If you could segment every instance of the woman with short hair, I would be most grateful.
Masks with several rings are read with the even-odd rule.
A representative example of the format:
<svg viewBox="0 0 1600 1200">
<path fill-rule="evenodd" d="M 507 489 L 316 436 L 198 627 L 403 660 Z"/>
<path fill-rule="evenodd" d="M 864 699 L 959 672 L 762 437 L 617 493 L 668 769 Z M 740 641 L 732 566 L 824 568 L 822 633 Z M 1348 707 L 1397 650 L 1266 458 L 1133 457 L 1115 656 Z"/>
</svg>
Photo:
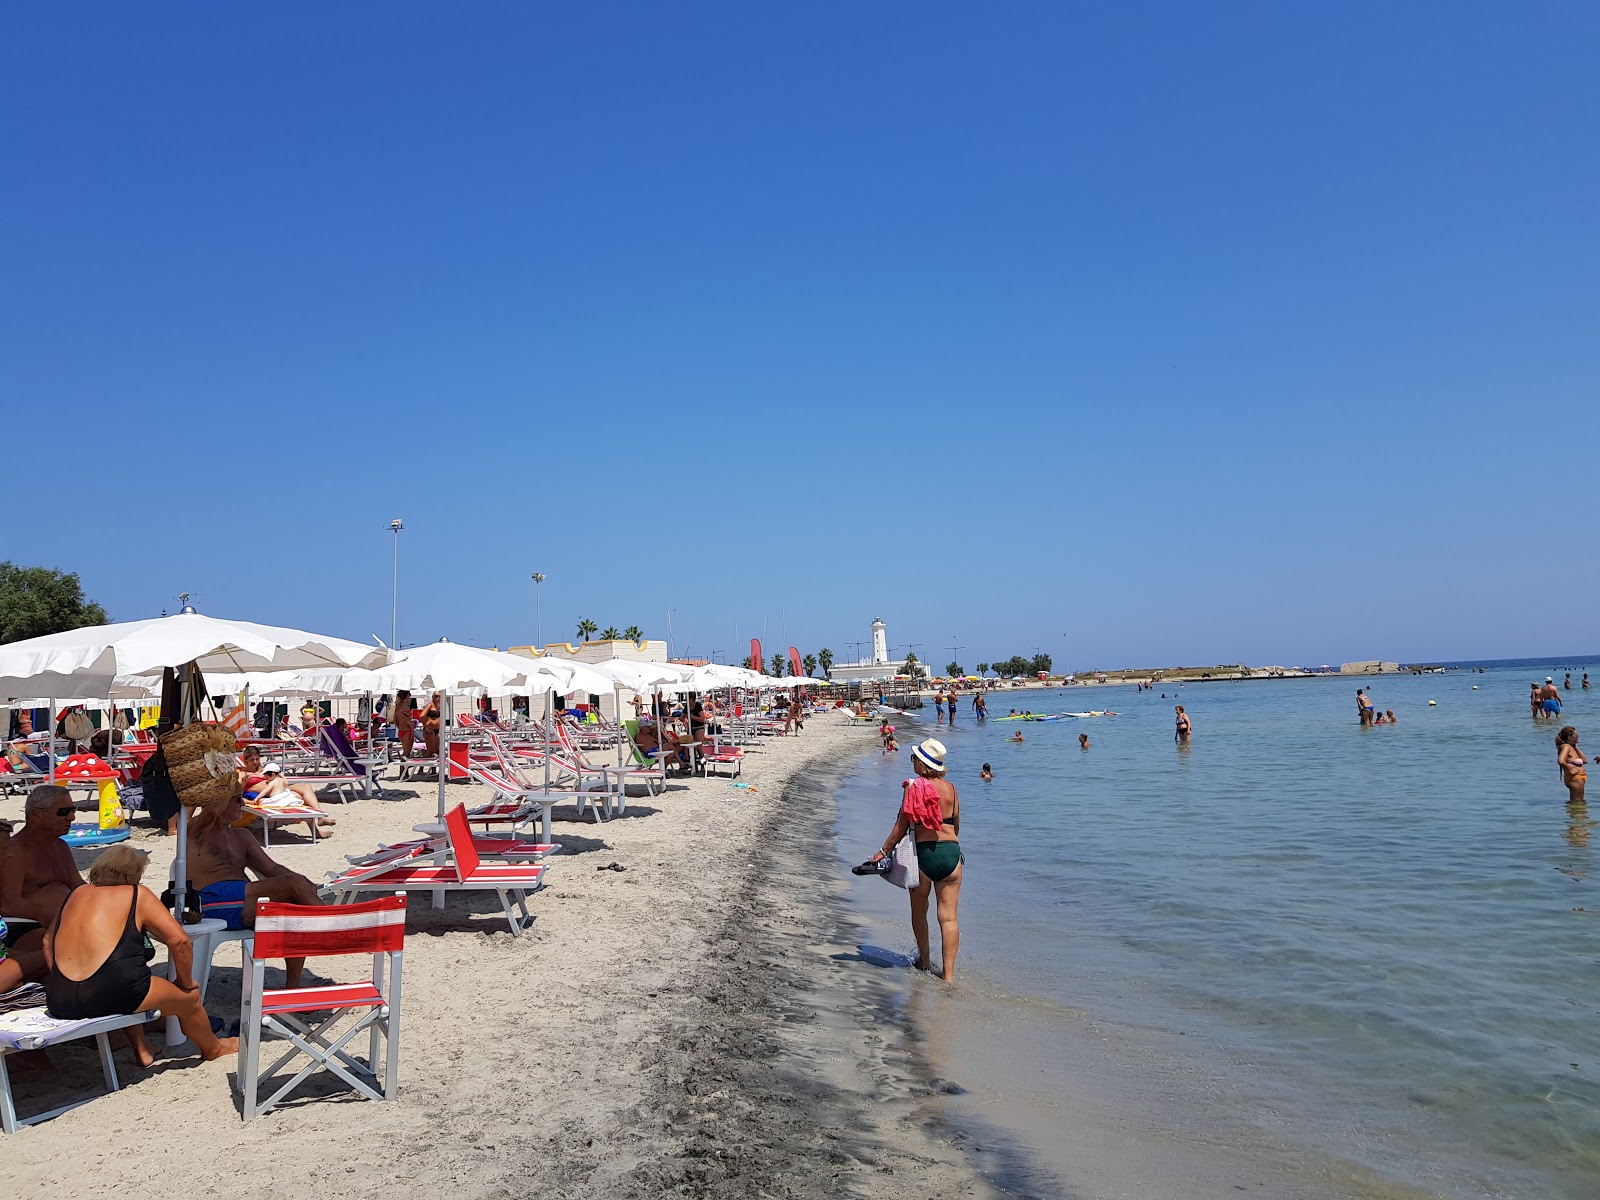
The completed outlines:
<svg viewBox="0 0 1600 1200">
<path fill-rule="evenodd" d="M 208 1061 L 237 1051 L 237 1038 L 217 1039 L 192 976 L 193 954 L 191 941 L 153 892 L 139 883 L 149 860 L 143 852 L 121 843 L 98 856 L 88 873 L 89 886 L 74 889 L 45 935 L 44 952 L 49 969 L 45 982 L 48 1013 L 60 1020 L 78 1020 L 159 1010 L 179 1020 L 183 1031 Z M 170 981 L 153 975 L 148 964 L 154 953 L 151 937 L 166 944 L 175 977 Z M 154 1060 L 139 1026 L 127 1030 L 140 1065 L 149 1067 Z"/>
</svg>

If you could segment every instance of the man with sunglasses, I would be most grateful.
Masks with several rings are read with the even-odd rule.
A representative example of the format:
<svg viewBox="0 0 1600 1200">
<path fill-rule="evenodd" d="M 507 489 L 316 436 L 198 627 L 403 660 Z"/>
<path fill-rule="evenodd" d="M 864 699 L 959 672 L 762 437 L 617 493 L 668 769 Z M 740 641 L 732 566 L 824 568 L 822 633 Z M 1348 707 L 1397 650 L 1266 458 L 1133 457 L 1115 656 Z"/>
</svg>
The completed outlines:
<svg viewBox="0 0 1600 1200">
<path fill-rule="evenodd" d="M 25 804 L 25 827 L 12 836 L 4 871 L 0 871 L 0 911 L 11 917 L 27 918 L 48 926 L 54 920 L 71 892 L 85 883 L 75 865 L 71 850 L 62 839 L 72 825 L 74 810 L 69 791 L 57 785 L 43 784 L 31 789 Z"/>
</svg>

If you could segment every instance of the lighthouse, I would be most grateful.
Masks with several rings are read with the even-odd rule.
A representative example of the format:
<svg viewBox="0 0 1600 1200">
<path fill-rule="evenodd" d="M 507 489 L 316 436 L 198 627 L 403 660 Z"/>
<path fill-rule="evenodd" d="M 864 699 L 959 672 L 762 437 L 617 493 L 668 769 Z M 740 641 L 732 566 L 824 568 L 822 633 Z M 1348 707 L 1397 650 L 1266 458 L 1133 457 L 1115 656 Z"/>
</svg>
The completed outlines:
<svg viewBox="0 0 1600 1200">
<path fill-rule="evenodd" d="M 876 618 L 871 622 L 872 640 L 872 657 L 871 661 L 873 665 L 885 665 L 889 663 L 886 633 L 886 623 L 880 618 Z"/>
</svg>

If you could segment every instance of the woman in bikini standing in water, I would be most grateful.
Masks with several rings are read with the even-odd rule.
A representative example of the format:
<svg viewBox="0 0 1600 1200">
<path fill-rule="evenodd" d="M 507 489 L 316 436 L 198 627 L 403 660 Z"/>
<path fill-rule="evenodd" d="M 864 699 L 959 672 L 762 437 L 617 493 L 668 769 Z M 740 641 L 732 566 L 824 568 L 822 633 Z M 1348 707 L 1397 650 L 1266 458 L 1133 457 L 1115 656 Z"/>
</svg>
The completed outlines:
<svg viewBox="0 0 1600 1200">
<path fill-rule="evenodd" d="M 959 798 L 955 787 L 946 780 L 945 746 L 936 739 L 925 740 L 912 750 L 915 774 L 931 787 L 936 796 L 937 815 L 930 804 L 923 820 L 914 822 L 910 811 L 916 807 L 909 792 L 915 781 L 906 780 L 907 796 L 902 805 L 890 837 L 870 862 L 881 862 L 910 829 L 914 831 L 920 882 L 909 893 L 912 923 L 918 949 L 917 970 L 932 970 L 929 941 L 928 904 L 931 891 L 936 899 L 937 920 L 940 926 L 943 958 L 941 978 L 950 983 L 960 942 L 957 914 L 962 876 L 962 856 L 959 840 Z M 936 828 L 925 822 L 938 820 Z"/>
<path fill-rule="evenodd" d="M 1574 726 L 1565 726 L 1557 734 L 1558 765 L 1562 774 L 1563 781 L 1569 792 L 1569 804 L 1575 805 L 1584 804 L 1588 759 L 1578 746 L 1578 732 Z"/>
</svg>

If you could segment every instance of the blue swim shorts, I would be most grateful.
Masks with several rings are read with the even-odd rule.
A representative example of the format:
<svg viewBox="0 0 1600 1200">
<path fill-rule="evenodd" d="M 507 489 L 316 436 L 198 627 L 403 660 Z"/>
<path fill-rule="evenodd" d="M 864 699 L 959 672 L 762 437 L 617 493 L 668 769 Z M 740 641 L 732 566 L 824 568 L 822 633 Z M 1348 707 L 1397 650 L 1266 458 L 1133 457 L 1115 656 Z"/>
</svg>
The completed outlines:
<svg viewBox="0 0 1600 1200">
<path fill-rule="evenodd" d="M 247 882 L 243 880 L 224 880 L 199 889 L 199 898 L 203 917 L 223 920 L 228 930 L 239 930 L 244 928 L 242 920 Z"/>
<path fill-rule="evenodd" d="M 1555 715 L 1559 713 L 1561 705 L 1558 700 L 1546 698 L 1543 702 L 1543 709 L 1546 714 Z"/>
</svg>

